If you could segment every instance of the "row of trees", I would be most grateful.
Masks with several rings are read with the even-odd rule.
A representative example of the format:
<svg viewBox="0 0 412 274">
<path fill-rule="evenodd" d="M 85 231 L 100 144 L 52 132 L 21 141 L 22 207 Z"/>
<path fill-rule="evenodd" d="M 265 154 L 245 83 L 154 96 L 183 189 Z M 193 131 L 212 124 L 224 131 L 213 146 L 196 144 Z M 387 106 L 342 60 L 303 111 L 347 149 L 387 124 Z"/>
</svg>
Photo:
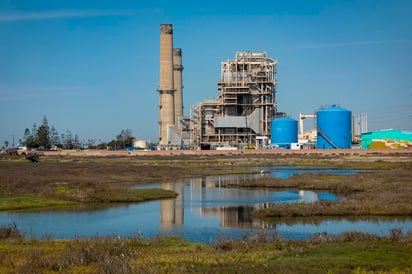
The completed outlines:
<svg viewBox="0 0 412 274">
<path fill-rule="evenodd" d="M 49 126 L 49 124 L 46 115 L 43 119 L 42 123 L 39 127 L 34 123 L 31 130 L 27 127 L 24 131 L 24 135 L 23 139 L 20 143 L 25 146 L 29 148 L 39 148 L 43 149 L 60 148 L 69 149 L 80 148 L 81 144 L 78 136 L 76 133 L 74 136 L 70 130 L 66 130 L 66 133 L 60 135 L 54 126 Z"/>
<path fill-rule="evenodd" d="M 26 128 L 24 131 L 24 138 L 19 140 L 20 145 L 30 148 L 49 149 L 80 149 L 84 148 L 95 149 L 124 149 L 133 145 L 133 140 L 134 138 L 130 129 L 122 130 L 120 134 L 116 135 L 117 138 L 107 143 L 93 139 L 89 139 L 86 141 L 80 141 L 78 134 L 73 134 L 69 129 L 63 134 L 59 134 L 54 126 L 49 126 L 49 124 L 46 116 L 42 119 L 42 123 L 39 127 L 34 122 L 32 129 Z"/>
</svg>

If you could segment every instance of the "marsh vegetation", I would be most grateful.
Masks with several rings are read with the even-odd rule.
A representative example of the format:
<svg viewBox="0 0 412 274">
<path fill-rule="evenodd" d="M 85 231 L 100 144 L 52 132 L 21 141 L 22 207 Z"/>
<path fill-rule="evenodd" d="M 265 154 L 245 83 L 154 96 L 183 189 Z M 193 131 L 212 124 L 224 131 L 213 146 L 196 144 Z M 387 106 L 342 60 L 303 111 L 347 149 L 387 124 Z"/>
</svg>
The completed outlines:
<svg viewBox="0 0 412 274">
<path fill-rule="evenodd" d="M 3 157 L 0 161 L 0 210 L 31 209 L 77 204 L 88 205 L 133 202 L 176 196 L 174 192 L 149 189 L 129 189 L 132 185 L 156 182 L 168 182 L 177 178 L 215 174 L 235 174 L 245 172 L 247 167 L 294 166 L 325 166 L 342 169 L 361 169 L 369 171 L 351 175 L 311 174 L 295 175 L 287 179 L 263 178 L 230 185 L 234 187 L 317 190 L 323 190 L 346 197 L 342 200 L 330 201 L 321 200 L 315 203 L 279 204 L 255 213 L 261 218 L 284 218 L 290 221 L 296 218 L 315 218 L 327 216 L 412 216 L 412 160 L 409 155 L 373 155 L 366 157 L 341 155 L 325 156 L 281 156 L 258 155 L 167 156 L 149 157 L 43 157 L 39 163 L 29 163 L 20 157 Z M 412 271 L 412 235 L 394 229 L 387 238 L 356 232 L 349 232 L 335 236 L 320 234 L 306 241 L 286 240 L 274 235 L 249 235 L 240 240 L 218 239 L 211 245 L 188 242 L 180 238 L 161 238 L 143 239 L 139 236 L 120 237 L 116 235 L 68 240 L 56 240 L 45 237 L 40 239 L 29 235 L 23 235 L 15 225 L 0 227 L 0 273 L 37 273 L 41 272 L 100 273 L 172 272 L 176 273 L 197 272 L 274 272 L 288 273 L 305 272 L 309 273 L 386 272 L 406 273 Z"/>
<path fill-rule="evenodd" d="M 287 241 L 275 236 L 257 235 L 249 235 L 240 240 L 217 239 L 213 244 L 209 245 L 188 242 L 180 238 L 167 237 L 145 240 L 137 236 L 121 238 L 113 235 L 83 239 L 63 240 L 24 238 L 15 226 L 0 227 L 0 273 L 189 273 L 328 273 L 347 273 L 351 272 L 364 273 L 407 273 L 412 270 L 412 234 L 403 235 L 400 231 L 393 231 L 389 237 L 380 237 L 357 232 L 348 232 L 338 236 L 319 235 L 307 241 Z"/>
</svg>

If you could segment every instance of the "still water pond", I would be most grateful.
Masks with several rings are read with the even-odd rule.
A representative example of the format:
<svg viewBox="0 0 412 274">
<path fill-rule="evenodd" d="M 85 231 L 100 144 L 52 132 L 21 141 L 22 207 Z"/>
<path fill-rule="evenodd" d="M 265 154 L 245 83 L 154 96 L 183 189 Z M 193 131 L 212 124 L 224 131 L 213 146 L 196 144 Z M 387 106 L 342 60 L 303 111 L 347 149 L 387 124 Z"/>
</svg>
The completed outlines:
<svg viewBox="0 0 412 274">
<path fill-rule="evenodd" d="M 280 166 L 276 167 L 263 168 L 260 171 L 268 173 L 268 176 L 285 179 L 294 175 L 310 173 L 325 173 L 339 175 L 345 175 L 356 174 L 360 172 L 367 172 L 367 170 L 345 170 L 335 169 L 325 166 Z"/>
<path fill-rule="evenodd" d="M 317 233 L 327 232 L 333 234 L 356 230 L 382 235 L 388 235 L 391 229 L 400 228 L 405 232 L 412 231 L 412 219 L 349 220 L 345 219 L 319 221 L 315 224 L 292 224 L 268 222 L 253 218 L 250 214 L 254 211 L 276 203 L 313 202 L 319 199 L 341 199 L 331 194 L 297 190 L 279 191 L 232 188 L 225 188 L 225 182 L 234 181 L 241 181 L 254 176 L 276 176 L 276 169 L 269 169 L 269 173 L 262 174 L 213 176 L 191 179 L 184 179 L 175 182 L 146 185 L 138 187 L 162 188 L 172 190 L 179 194 L 176 199 L 172 199 L 93 210 L 42 211 L 36 212 L 0 213 L 0 225 L 6 225 L 13 222 L 29 236 L 41 237 L 47 235 L 53 238 L 67 238 L 114 234 L 125 236 L 129 236 L 138 234 L 145 238 L 161 235 L 177 235 L 185 238 L 190 241 L 209 243 L 218 237 L 231 238 L 239 238 L 246 234 L 259 232 L 274 233 L 286 238 L 305 239 Z"/>
</svg>

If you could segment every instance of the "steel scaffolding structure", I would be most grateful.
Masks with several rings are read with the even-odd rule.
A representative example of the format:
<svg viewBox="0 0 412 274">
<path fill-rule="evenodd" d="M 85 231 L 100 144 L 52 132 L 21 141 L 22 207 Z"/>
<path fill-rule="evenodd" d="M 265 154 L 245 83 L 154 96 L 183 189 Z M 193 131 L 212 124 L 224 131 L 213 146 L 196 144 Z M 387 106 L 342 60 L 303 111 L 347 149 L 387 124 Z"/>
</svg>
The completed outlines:
<svg viewBox="0 0 412 274">
<path fill-rule="evenodd" d="M 276 112 L 276 102 L 275 98 L 276 90 L 276 69 L 277 61 L 267 57 L 266 52 L 237 52 L 234 60 L 221 62 L 221 77 L 217 84 L 220 94 L 215 100 L 205 101 L 191 108 L 192 136 L 192 147 L 195 149 L 214 149 L 220 147 L 234 147 L 239 148 L 266 145 L 270 137 L 270 124 Z"/>
</svg>

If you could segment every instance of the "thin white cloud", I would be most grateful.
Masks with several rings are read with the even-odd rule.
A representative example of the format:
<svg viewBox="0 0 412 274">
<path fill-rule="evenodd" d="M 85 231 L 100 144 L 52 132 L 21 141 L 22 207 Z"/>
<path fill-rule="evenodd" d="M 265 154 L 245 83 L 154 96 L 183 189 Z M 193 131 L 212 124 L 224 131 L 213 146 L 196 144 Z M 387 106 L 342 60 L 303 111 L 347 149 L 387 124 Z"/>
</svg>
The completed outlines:
<svg viewBox="0 0 412 274">
<path fill-rule="evenodd" d="M 302 49 L 316 49 L 329 48 L 350 47 L 364 46 L 373 45 L 385 44 L 392 43 L 396 43 L 411 42 L 407 40 L 380 40 L 372 41 L 374 40 L 370 41 L 364 41 L 348 42 L 328 43 L 320 43 L 301 45 L 296 46 L 293 48 Z"/>
<path fill-rule="evenodd" d="M 133 14 L 133 11 L 129 10 L 53 10 L 55 11 L 32 12 L 20 12 L 0 13 L 0 22 L 30 21 L 37 20 L 46 20 L 56 19 L 75 18 L 90 17 L 113 16 L 129 16 Z"/>
</svg>

